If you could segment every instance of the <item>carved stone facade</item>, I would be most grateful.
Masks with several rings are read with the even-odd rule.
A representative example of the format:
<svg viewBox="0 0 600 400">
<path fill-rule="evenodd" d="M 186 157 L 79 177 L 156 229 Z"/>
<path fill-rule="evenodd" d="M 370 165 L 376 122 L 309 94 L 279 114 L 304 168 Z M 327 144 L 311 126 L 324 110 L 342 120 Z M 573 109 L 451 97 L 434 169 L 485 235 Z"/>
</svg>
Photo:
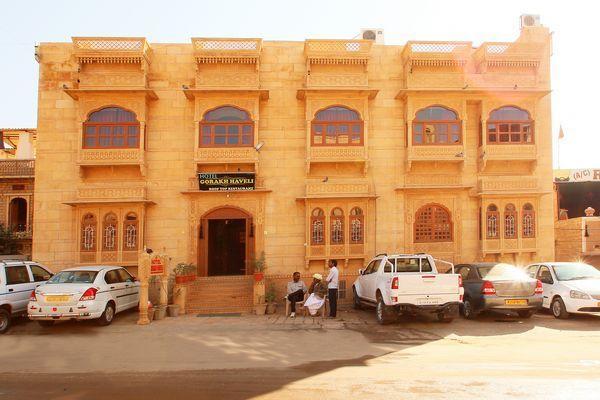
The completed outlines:
<svg viewBox="0 0 600 400">
<path fill-rule="evenodd" d="M 551 113 L 549 91 L 550 35 L 545 27 L 526 27 L 514 44 L 486 44 L 483 50 L 462 42 L 410 42 L 404 45 L 378 45 L 364 40 L 335 40 L 296 42 L 264 41 L 260 39 L 194 39 L 184 44 L 149 44 L 142 38 L 75 38 L 85 48 L 76 48 L 70 43 L 42 43 L 38 50 L 40 62 L 38 156 L 36 171 L 34 258 L 56 269 L 77 263 L 108 262 L 132 266 L 136 263 L 120 250 L 81 252 L 81 222 L 86 213 L 95 213 L 99 226 L 106 213 L 114 213 L 120 223 L 130 210 L 140 218 L 140 244 L 171 254 L 173 262 L 200 263 L 206 255 L 206 217 L 225 209 L 243 216 L 247 233 L 238 239 L 252 245 L 252 252 L 246 252 L 246 270 L 249 274 L 251 259 L 264 251 L 269 274 L 324 272 L 327 259 L 339 259 L 343 274 L 351 276 L 373 255 L 383 252 L 429 252 L 448 261 L 507 260 L 554 259 L 553 204 L 551 158 Z M 139 148 L 83 148 L 83 128 L 91 113 L 106 107 L 118 107 L 134 114 L 139 126 Z M 202 146 L 201 131 L 206 114 L 227 105 L 246 114 L 253 137 L 243 144 Z M 535 125 L 532 143 L 502 144 L 489 142 L 486 130 L 491 112 L 507 105 L 526 111 Z M 413 138 L 417 112 L 432 107 L 441 107 L 456 115 L 457 140 L 435 143 L 417 143 Z M 360 141 L 314 142 L 312 127 L 318 112 L 342 107 L 360 129 Z M 196 177 L 198 173 L 246 173 L 256 175 L 255 190 L 228 192 L 200 192 Z M 509 203 L 518 211 L 518 235 L 504 238 L 502 220 L 498 239 L 485 237 L 485 209 L 495 203 L 501 216 Z M 444 230 L 443 235 L 415 241 L 417 225 L 422 232 Z M 521 219 L 526 204 L 532 218 L 524 236 Z M 445 213 L 441 223 L 430 215 L 441 210 Z M 346 122 L 339 122 L 341 134 L 348 136 Z"/>
</svg>

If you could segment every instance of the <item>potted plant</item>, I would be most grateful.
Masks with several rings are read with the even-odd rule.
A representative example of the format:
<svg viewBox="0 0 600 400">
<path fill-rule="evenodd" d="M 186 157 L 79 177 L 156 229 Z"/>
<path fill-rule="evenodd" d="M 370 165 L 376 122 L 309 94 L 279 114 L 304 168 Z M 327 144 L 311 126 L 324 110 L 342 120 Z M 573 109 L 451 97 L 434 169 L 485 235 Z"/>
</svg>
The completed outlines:
<svg viewBox="0 0 600 400">
<path fill-rule="evenodd" d="M 174 269 L 175 278 L 175 282 L 178 284 L 186 283 L 187 282 L 194 281 L 196 277 L 196 267 L 194 264 L 182 263 L 178 263 Z"/>
<path fill-rule="evenodd" d="M 270 284 L 269 288 L 265 294 L 265 299 L 267 303 L 266 312 L 266 314 L 273 314 L 275 313 L 277 308 L 276 297 L 276 292 L 274 284 Z"/>
<path fill-rule="evenodd" d="M 180 308 L 178 304 L 173 304 L 173 299 L 180 294 L 181 290 L 181 287 L 177 287 L 179 288 L 174 289 L 174 293 L 171 294 L 169 302 L 171 302 L 170 303 L 167 308 L 167 312 L 169 317 L 177 317 L 179 314 L 179 310 Z"/>
<path fill-rule="evenodd" d="M 148 303 L 148 317 L 149 321 L 153 321 L 154 317 L 154 313 L 155 311 L 151 302 L 149 300 Z"/>
<path fill-rule="evenodd" d="M 259 298 L 259 302 L 258 303 L 254 305 L 254 310 L 256 315 L 265 315 L 267 306 L 267 303 L 264 302 L 265 298 L 264 296 L 260 296 Z"/>
<path fill-rule="evenodd" d="M 255 282 L 259 282 L 263 280 L 264 278 L 264 272 L 266 268 L 265 260 L 265 256 L 264 252 L 260 252 L 262 253 L 258 259 L 254 259 L 253 263 L 254 269 L 254 276 Z"/>
</svg>

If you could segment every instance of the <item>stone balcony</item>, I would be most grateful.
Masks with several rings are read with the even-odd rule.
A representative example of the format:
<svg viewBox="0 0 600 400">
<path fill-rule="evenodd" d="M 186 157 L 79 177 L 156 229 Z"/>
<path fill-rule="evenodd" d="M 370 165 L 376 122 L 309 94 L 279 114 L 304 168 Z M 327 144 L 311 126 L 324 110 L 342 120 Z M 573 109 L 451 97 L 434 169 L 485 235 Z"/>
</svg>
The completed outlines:
<svg viewBox="0 0 600 400">
<path fill-rule="evenodd" d="M 485 169 L 487 163 L 491 161 L 524 161 L 535 162 L 538 156 L 536 144 L 488 144 L 480 147 L 479 150 L 479 155 L 482 165 L 482 169 Z"/>
<path fill-rule="evenodd" d="M 308 146 L 307 167 L 307 171 L 310 171 L 311 164 L 322 163 L 363 163 L 365 170 L 367 167 L 368 159 L 366 146 Z"/>
<path fill-rule="evenodd" d="M 307 71 L 305 85 L 306 89 L 342 89 L 346 88 L 359 89 L 368 89 L 368 81 L 367 68 L 372 41 L 366 40 L 306 40 L 304 49 L 307 65 Z"/>
<path fill-rule="evenodd" d="M 35 172 L 35 160 L 31 159 L 8 159 L 6 160 L 0 160 L 0 178 L 34 178 Z"/>
<path fill-rule="evenodd" d="M 258 153 L 254 147 L 196 147 L 194 154 L 194 161 L 199 164 L 226 164 L 231 163 L 238 164 L 243 163 L 254 164 L 258 164 Z"/>
<path fill-rule="evenodd" d="M 414 162 L 441 162 L 462 163 L 465 159 L 465 150 L 464 145 L 435 145 L 409 146 L 407 149 L 407 157 L 408 169 L 410 170 Z"/>
<path fill-rule="evenodd" d="M 543 46 L 539 43 L 511 42 L 485 42 L 473 53 L 473 58 L 478 71 L 482 72 L 486 72 L 489 68 L 500 67 L 530 68 L 537 69 L 543 56 Z"/>
<path fill-rule="evenodd" d="M 142 173 L 145 174 L 145 150 L 138 148 L 108 149 L 91 149 L 79 148 L 77 155 L 77 163 L 80 167 L 93 166 L 110 166 L 133 165 L 139 165 Z"/>
<path fill-rule="evenodd" d="M 107 37 L 73 37 L 74 54 L 80 64 L 79 81 L 74 87 L 79 90 L 146 89 L 147 85 L 146 71 L 151 59 L 151 49 L 145 38 Z"/>
<path fill-rule="evenodd" d="M 502 237 L 497 239 L 486 239 L 480 240 L 480 248 L 483 255 L 490 254 L 526 253 L 537 252 L 537 238 L 524 238 L 506 239 Z"/>
</svg>

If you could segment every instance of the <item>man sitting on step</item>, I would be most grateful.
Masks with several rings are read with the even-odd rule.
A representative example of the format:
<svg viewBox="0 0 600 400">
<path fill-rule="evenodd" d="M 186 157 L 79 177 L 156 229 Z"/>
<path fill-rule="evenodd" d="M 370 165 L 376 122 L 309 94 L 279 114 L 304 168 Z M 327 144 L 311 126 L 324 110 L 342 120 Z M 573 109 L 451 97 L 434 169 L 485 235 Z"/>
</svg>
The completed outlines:
<svg viewBox="0 0 600 400">
<path fill-rule="evenodd" d="M 295 317 L 295 312 L 296 302 L 303 301 L 305 293 L 307 292 L 307 288 L 304 282 L 300 278 L 300 272 L 293 272 L 293 281 L 287 283 L 287 295 L 283 298 L 291 302 L 291 312 L 290 317 L 293 318 Z"/>
</svg>

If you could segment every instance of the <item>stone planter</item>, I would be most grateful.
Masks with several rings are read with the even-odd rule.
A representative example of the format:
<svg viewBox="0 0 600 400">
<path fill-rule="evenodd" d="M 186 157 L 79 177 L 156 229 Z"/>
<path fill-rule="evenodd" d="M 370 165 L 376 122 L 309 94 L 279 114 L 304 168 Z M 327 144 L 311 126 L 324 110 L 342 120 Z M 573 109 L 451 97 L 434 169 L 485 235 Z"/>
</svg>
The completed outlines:
<svg viewBox="0 0 600 400">
<path fill-rule="evenodd" d="M 254 306 L 254 310 L 256 315 L 265 315 L 267 304 L 266 303 L 264 304 L 255 304 Z"/>
<path fill-rule="evenodd" d="M 264 273 L 262 272 L 255 272 L 254 274 L 254 278 L 255 282 L 261 282 L 264 278 Z"/>
<path fill-rule="evenodd" d="M 148 310 L 148 317 L 149 321 L 153 321 L 154 317 L 155 309 L 153 307 L 149 307 Z"/>
<path fill-rule="evenodd" d="M 168 305 L 167 309 L 169 318 L 170 317 L 178 317 L 179 313 L 179 305 L 175 304 L 170 304 L 172 305 Z"/>
<path fill-rule="evenodd" d="M 269 303 L 268 302 L 266 309 L 266 314 L 275 314 L 277 310 L 277 303 L 273 302 Z"/>
<path fill-rule="evenodd" d="M 159 306 L 155 308 L 154 315 L 154 319 L 156 320 L 160 320 L 165 318 L 166 316 L 167 306 Z"/>
</svg>

